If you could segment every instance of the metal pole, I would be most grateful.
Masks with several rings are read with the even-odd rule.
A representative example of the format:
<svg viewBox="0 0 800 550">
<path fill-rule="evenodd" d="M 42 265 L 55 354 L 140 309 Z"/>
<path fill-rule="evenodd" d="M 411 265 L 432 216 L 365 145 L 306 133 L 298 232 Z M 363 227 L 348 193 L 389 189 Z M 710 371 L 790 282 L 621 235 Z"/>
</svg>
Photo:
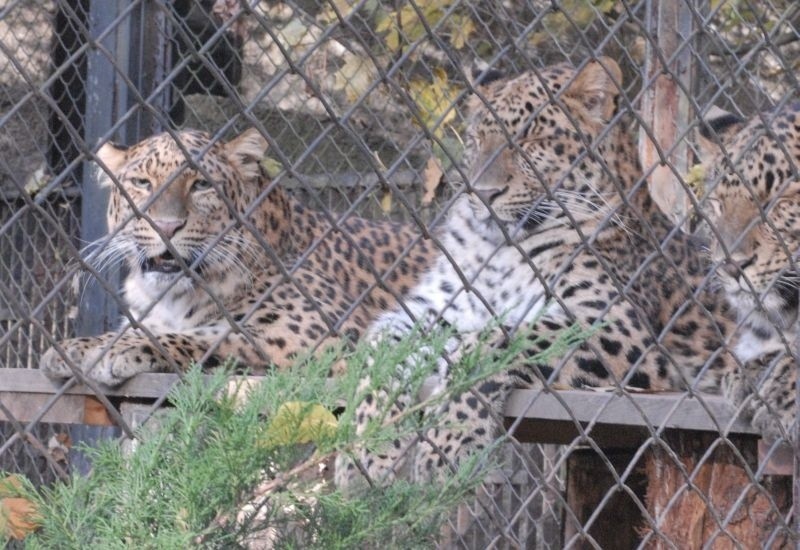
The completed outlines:
<svg viewBox="0 0 800 550">
<path fill-rule="evenodd" d="M 165 72 L 168 59 L 164 53 L 167 39 L 163 14 L 155 0 L 142 0 L 134 10 L 100 41 L 105 51 L 92 47 L 87 56 L 86 99 L 84 133 L 86 147 L 94 149 L 120 116 L 135 106 L 135 95 L 120 75 L 125 75 L 137 88 L 140 96 L 147 98 Z M 95 282 L 87 281 L 81 295 L 76 326 L 77 335 L 96 335 L 115 328 L 119 316 L 116 301 Z M 99 187 L 95 168 L 88 159 L 84 164 L 82 183 L 82 215 L 81 237 L 84 243 L 91 243 L 107 234 L 106 213 L 108 190 Z M 89 36 L 93 42 L 111 27 L 114 21 L 130 4 L 126 0 L 102 1 L 91 1 L 89 12 Z M 162 128 L 146 109 L 138 109 L 136 115 L 120 128 L 114 138 L 119 143 L 132 144 Z M 120 275 L 117 269 L 105 274 L 112 287 L 119 287 Z M 169 100 L 167 91 L 154 102 L 165 114 Z"/>
<path fill-rule="evenodd" d="M 122 90 L 116 86 L 116 65 L 117 39 L 114 31 L 98 42 L 115 58 L 110 59 L 96 47 L 90 48 L 87 56 L 86 101 L 84 136 L 86 147 L 96 148 L 100 138 L 111 128 L 115 113 L 115 96 Z M 105 210 L 109 192 L 98 185 L 95 171 L 88 159 L 84 164 L 82 183 L 81 226 L 81 237 L 84 243 L 94 242 L 107 233 Z M 117 313 L 114 301 L 99 285 L 90 280 L 85 282 L 85 288 L 81 294 L 76 329 L 78 335 L 94 335 L 110 330 L 116 322 Z M 118 14 L 119 2 L 104 2 L 92 1 L 89 10 L 89 32 L 91 41 L 96 42 L 98 36 L 110 26 Z M 118 273 L 109 273 L 113 287 L 118 283 Z"/>
</svg>

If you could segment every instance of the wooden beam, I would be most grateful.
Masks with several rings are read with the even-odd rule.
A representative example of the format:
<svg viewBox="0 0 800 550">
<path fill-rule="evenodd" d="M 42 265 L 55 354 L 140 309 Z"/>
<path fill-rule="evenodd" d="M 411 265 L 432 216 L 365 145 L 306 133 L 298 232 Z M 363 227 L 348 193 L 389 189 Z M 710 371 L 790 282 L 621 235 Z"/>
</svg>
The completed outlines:
<svg viewBox="0 0 800 550">
<path fill-rule="evenodd" d="M 13 418 L 19 422 L 26 423 L 38 418 L 40 412 L 45 406 L 48 401 L 52 399 L 52 395 L 41 393 L 25 393 L 0 391 L 0 402 L 10 413 Z M 44 414 L 41 418 L 41 422 L 73 424 L 82 424 L 84 420 L 84 410 L 85 396 L 75 395 L 66 395 L 58 399 Z M 0 409 L 0 421 L 8 420 L 2 409 Z"/>
<path fill-rule="evenodd" d="M 101 386 L 105 395 L 127 398 L 158 399 L 166 393 L 179 379 L 178 375 L 162 373 L 144 373 L 135 377 L 118 387 Z M 32 394 L 53 394 L 59 391 L 63 384 L 49 379 L 36 369 L 22 369 L 0 368 L 0 392 L 16 392 Z M 68 395 L 85 395 L 92 396 L 96 393 L 88 386 L 77 384 L 63 392 Z"/>
<path fill-rule="evenodd" d="M 511 396 L 506 408 L 506 416 L 546 421 L 589 422 L 619 426 L 658 427 L 692 430 L 746 434 L 758 434 L 747 421 L 734 415 L 734 411 L 728 402 L 719 395 L 700 394 L 696 397 L 690 397 L 684 393 L 638 393 L 620 394 L 613 392 L 578 390 L 562 390 L 555 392 L 541 392 L 537 390 L 516 390 Z"/>
<path fill-rule="evenodd" d="M 554 392 L 520 389 L 512 394 L 505 411 L 506 417 L 546 423 L 561 422 L 576 428 L 574 423 L 638 427 L 652 426 L 678 429 L 749 434 L 757 433 L 744 419 L 734 417 L 734 411 L 721 396 L 704 394 L 692 398 L 683 393 L 642 393 L 620 394 L 612 392 L 577 390 L 562 390 Z M 178 375 L 161 373 L 144 373 L 115 388 L 102 387 L 107 396 L 148 400 L 161 398 L 179 379 Z M 51 395 L 58 392 L 62 384 L 49 380 L 36 369 L 0 369 L 0 393 L 16 393 L 26 396 L 37 394 Z M 87 386 L 77 384 L 63 392 L 67 395 L 93 396 L 95 392 Z M 432 379 L 425 386 L 423 393 L 435 383 Z M 256 382 L 260 377 L 250 377 Z"/>
</svg>

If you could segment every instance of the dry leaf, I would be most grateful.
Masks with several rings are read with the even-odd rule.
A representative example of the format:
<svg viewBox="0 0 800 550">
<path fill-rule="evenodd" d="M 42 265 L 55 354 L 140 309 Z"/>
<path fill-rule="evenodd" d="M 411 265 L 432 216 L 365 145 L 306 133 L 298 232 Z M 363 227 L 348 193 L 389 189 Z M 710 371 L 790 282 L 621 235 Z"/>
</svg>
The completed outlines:
<svg viewBox="0 0 800 550">
<path fill-rule="evenodd" d="M 0 479 L 0 499 L 8 497 L 12 497 L 19 496 L 23 486 L 22 481 L 18 475 L 10 475 Z"/>
<path fill-rule="evenodd" d="M 21 540 L 38 528 L 40 516 L 34 503 L 21 495 L 23 484 L 18 476 L 9 476 L 0 480 L 0 540 L 7 538 Z"/>
<path fill-rule="evenodd" d="M 457 87 L 451 84 L 445 71 L 441 67 L 433 70 L 433 79 L 429 82 L 423 79 L 413 79 L 409 85 L 409 91 L 419 111 L 420 120 L 414 121 L 429 129 L 438 137 L 443 137 L 446 126 L 455 119 L 456 113 L 454 107 L 459 91 Z"/>
<path fill-rule="evenodd" d="M 261 165 L 265 170 L 267 174 L 270 178 L 274 178 L 278 176 L 283 170 L 283 166 L 281 162 L 273 158 L 266 156 L 261 161 Z"/>
<path fill-rule="evenodd" d="M 72 445 L 71 439 L 67 433 L 59 433 L 52 436 L 48 441 L 47 446 L 50 456 L 57 462 L 66 462 L 67 460 L 69 451 Z"/>
<path fill-rule="evenodd" d="M 378 77 L 377 73 L 372 63 L 369 59 L 358 56 L 351 56 L 339 70 L 335 73 L 334 89 L 344 91 L 349 101 L 354 101 L 367 91 L 370 86 Z"/>
<path fill-rule="evenodd" d="M 393 201 L 391 191 L 387 191 L 381 199 L 380 204 L 381 209 L 384 213 L 388 214 L 392 211 Z"/>
<path fill-rule="evenodd" d="M 448 26 L 451 30 L 451 43 L 454 48 L 459 50 L 465 47 L 471 35 L 475 30 L 475 25 L 471 18 L 467 15 L 454 14 L 450 19 Z"/>
<path fill-rule="evenodd" d="M 423 174 L 423 185 L 424 193 L 422 199 L 422 205 L 429 205 L 435 197 L 436 191 L 441 181 L 443 175 L 443 171 L 440 160 L 435 156 L 431 156 L 427 162 Z"/>
</svg>

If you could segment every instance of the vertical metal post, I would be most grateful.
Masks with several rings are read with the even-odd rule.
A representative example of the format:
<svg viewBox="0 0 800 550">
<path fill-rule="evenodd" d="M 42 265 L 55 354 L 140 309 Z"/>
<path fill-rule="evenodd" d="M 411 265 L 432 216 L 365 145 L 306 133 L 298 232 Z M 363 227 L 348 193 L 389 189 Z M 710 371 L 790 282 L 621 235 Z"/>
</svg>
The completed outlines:
<svg viewBox="0 0 800 550">
<path fill-rule="evenodd" d="M 95 148 L 117 120 L 136 104 L 136 96 L 121 76 L 125 75 L 143 98 L 147 98 L 164 74 L 167 58 L 164 54 L 166 40 L 163 25 L 163 17 L 155 0 L 141 0 L 129 14 L 99 41 L 100 36 L 113 26 L 114 21 L 131 3 L 125 0 L 93 0 L 89 9 L 89 39 L 103 45 L 103 51 L 96 47 L 91 48 L 87 56 L 86 98 L 84 132 L 86 147 Z M 118 321 L 118 309 L 116 300 L 105 292 L 96 281 L 86 281 L 79 306 L 76 328 L 78 335 L 94 335 L 113 329 Z M 99 187 L 95 168 L 88 161 L 84 165 L 82 183 L 82 215 L 81 237 L 84 243 L 91 243 L 107 234 L 106 217 L 108 190 Z M 131 144 L 162 128 L 157 119 L 144 109 L 138 109 L 118 131 L 114 137 L 118 143 Z M 167 113 L 169 87 L 156 102 L 163 113 Z M 105 273 L 108 282 L 116 289 L 119 285 L 119 272 Z"/>
<path fill-rule="evenodd" d="M 86 98 L 84 136 L 87 147 L 94 148 L 100 139 L 111 127 L 115 117 L 115 96 L 123 91 L 117 84 L 116 68 L 117 36 L 118 28 L 99 41 L 98 36 L 111 26 L 119 11 L 120 5 L 118 1 L 102 2 L 92 1 L 89 10 L 89 39 L 94 43 L 101 44 L 111 57 L 96 47 L 90 48 L 87 57 Z M 88 280 L 81 295 L 76 328 L 78 335 L 92 335 L 104 332 L 112 328 L 117 318 L 117 309 L 113 299 L 94 281 Z M 109 192 L 98 185 L 96 174 L 88 160 L 84 165 L 82 183 L 81 226 L 81 237 L 84 243 L 94 242 L 107 233 L 105 210 Z M 118 274 L 108 274 L 113 287 L 118 283 Z"/>
<path fill-rule="evenodd" d="M 163 0 L 142 0 L 138 9 L 131 13 L 129 29 L 124 40 L 119 40 L 119 48 L 129 52 L 124 65 L 129 68 L 128 76 L 143 98 L 149 99 L 148 104 L 153 110 L 145 109 L 138 109 L 133 118 L 124 128 L 126 143 L 134 143 L 144 137 L 163 131 L 164 127 L 163 121 L 168 120 L 171 103 L 171 96 L 174 91 L 172 86 L 165 86 L 155 97 L 150 97 L 158 85 L 162 83 L 171 69 L 171 55 L 169 18 L 166 14 L 169 8 L 163 5 Z M 127 96 L 124 101 L 119 101 L 120 113 L 135 105 L 135 101 Z M 155 117 L 154 112 L 162 115 Z"/>
<path fill-rule="evenodd" d="M 655 142 L 644 131 L 640 131 L 639 148 L 643 168 L 649 175 L 650 192 L 664 213 L 676 221 L 683 217 L 689 207 L 689 201 L 679 179 L 688 172 L 689 147 L 685 140 L 678 142 L 689 126 L 691 118 L 690 101 L 680 88 L 691 90 L 694 69 L 692 53 L 687 44 L 693 35 L 693 24 L 692 11 L 687 4 L 695 0 L 648 0 L 646 9 L 647 44 L 645 66 L 645 83 L 647 87 L 643 96 L 642 110 L 643 121 L 650 129 Z M 664 151 L 666 164 L 661 159 L 658 150 Z M 661 59 L 667 60 L 668 66 L 664 66 Z"/>
</svg>

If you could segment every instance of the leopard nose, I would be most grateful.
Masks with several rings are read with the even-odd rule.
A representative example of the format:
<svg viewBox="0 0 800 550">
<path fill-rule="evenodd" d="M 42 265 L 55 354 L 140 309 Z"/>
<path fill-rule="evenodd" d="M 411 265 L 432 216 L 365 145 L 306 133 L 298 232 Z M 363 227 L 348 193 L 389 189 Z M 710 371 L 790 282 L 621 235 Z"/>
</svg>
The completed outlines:
<svg viewBox="0 0 800 550">
<path fill-rule="evenodd" d="M 730 261 L 727 261 L 720 265 L 720 270 L 729 276 L 734 279 L 738 278 L 740 273 L 740 269 L 738 265 L 734 262 Z"/>
<path fill-rule="evenodd" d="M 756 256 L 754 255 L 747 258 L 732 258 L 724 262 L 720 267 L 720 269 L 733 278 L 738 278 L 744 271 L 748 267 L 754 263 Z"/>
<path fill-rule="evenodd" d="M 184 227 L 186 223 L 186 219 L 161 219 L 155 218 L 152 220 L 155 227 L 167 238 L 172 238 L 178 230 Z"/>
</svg>

